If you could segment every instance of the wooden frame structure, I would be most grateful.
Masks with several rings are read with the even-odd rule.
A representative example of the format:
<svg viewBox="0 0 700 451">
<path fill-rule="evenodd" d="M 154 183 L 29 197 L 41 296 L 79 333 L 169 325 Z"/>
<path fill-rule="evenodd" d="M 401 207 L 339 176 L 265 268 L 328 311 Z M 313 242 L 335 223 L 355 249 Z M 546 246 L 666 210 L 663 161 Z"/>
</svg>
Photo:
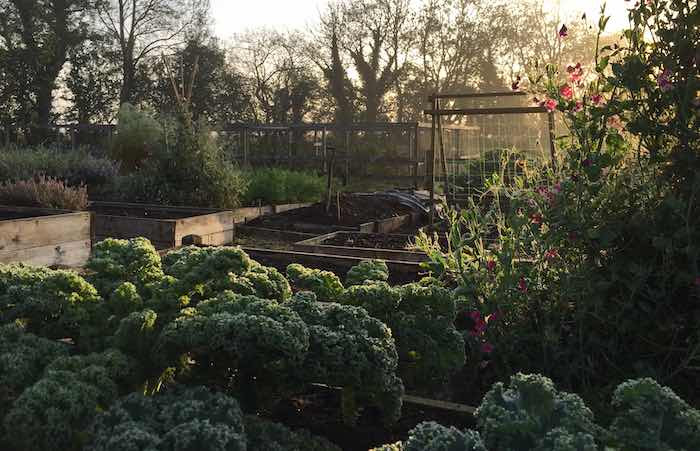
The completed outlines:
<svg viewBox="0 0 700 451">
<path fill-rule="evenodd" d="M 435 195 L 435 181 L 436 133 L 439 140 L 440 158 L 443 173 L 447 180 L 447 161 L 444 149 L 442 116 L 500 115 L 509 114 L 539 114 L 546 113 L 548 117 L 549 147 L 552 165 L 556 165 L 554 125 L 554 114 L 541 106 L 495 107 L 473 108 L 441 108 L 440 101 L 445 100 L 507 97 L 525 96 L 526 93 L 518 91 L 499 92 L 440 94 L 436 93 L 427 98 L 432 108 L 424 110 L 424 115 L 431 115 L 431 134 L 429 154 L 426 159 L 428 164 L 427 171 L 431 203 L 430 224 L 434 223 L 435 207 L 434 203 Z M 446 199 L 450 200 L 449 185 Z"/>
</svg>

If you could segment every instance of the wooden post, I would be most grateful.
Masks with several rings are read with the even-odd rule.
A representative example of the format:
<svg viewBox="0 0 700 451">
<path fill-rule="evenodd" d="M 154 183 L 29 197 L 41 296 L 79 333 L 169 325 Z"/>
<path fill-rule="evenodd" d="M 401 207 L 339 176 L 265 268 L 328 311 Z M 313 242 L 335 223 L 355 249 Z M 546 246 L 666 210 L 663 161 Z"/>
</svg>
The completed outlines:
<svg viewBox="0 0 700 451">
<path fill-rule="evenodd" d="M 292 169 L 292 154 L 293 140 L 294 142 L 292 128 L 291 126 L 287 129 L 288 141 L 287 155 L 288 161 L 288 169 Z"/>
<path fill-rule="evenodd" d="M 414 128 L 413 145 L 413 161 L 414 159 L 413 167 L 414 187 L 417 189 L 419 185 L 418 169 L 419 165 L 418 161 L 419 155 L 419 125 L 417 122 Z"/>
<path fill-rule="evenodd" d="M 349 163 L 350 155 L 350 131 L 346 129 L 345 136 L 345 185 L 350 184 L 350 167 Z"/>
<path fill-rule="evenodd" d="M 243 166 L 247 168 L 248 162 L 249 143 L 248 140 L 248 130 L 246 126 L 245 125 L 242 132 L 243 134 Z"/>
<path fill-rule="evenodd" d="M 441 115 L 437 114 L 437 125 L 438 129 L 441 160 L 442 169 L 444 181 L 445 192 L 447 201 L 449 206 L 450 198 L 450 192 L 448 175 L 446 157 L 444 149 L 443 134 L 441 123 Z M 436 109 L 440 110 L 439 109 L 439 99 L 435 100 Z"/>
<path fill-rule="evenodd" d="M 430 213 L 429 217 L 430 221 L 430 225 L 434 225 L 435 213 L 435 174 L 434 170 L 435 150 L 436 114 L 437 106 L 436 108 L 437 99 L 434 95 L 430 99 L 432 102 L 432 107 L 433 111 L 431 114 L 432 119 L 431 122 L 431 142 L 430 149 L 428 153 L 428 167 L 430 198 Z"/>
<path fill-rule="evenodd" d="M 328 165 L 327 164 L 327 138 L 326 127 L 324 126 L 322 130 L 322 168 L 323 173 L 326 173 Z"/>
<path fill-rule="evenodd" d="M 549 111 L 548 116 L 548 127 L 550 142 L 550 153 L 552 165 L 553 169 L 556 170 L 556 162 L 555 139 L 555 132 L 554 113 Z"/>
</svg>

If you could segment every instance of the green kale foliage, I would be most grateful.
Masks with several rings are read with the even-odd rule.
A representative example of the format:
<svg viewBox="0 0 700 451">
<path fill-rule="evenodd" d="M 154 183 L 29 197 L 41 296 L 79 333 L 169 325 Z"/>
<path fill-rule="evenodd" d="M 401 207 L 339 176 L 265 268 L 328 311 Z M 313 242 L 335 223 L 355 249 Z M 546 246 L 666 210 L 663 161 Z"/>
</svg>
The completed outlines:
<svg viewBox="0 0 700 451">
<path fill-rule="evenodd" d="M 49 338 L 59 339 L 69 337 L 76 339 L 90 333 L 88 326 L 100 304 L 100 298 L 95 288 L 73 271 L 57 270 L 16 264 L 4 266 L 0 265 L 0 323 L 5 323 L 20 319 L 27 324 L 27 331 Z"/>
<path fill-rule="evenodd" d="M 305 431 L 292 431 L 281 425 L 263 420 L 253 416 L 244 416 L 236 400 L 221 393 L 214 393 L 203 387 L 185 388 L 176 388 L 149 398 L 135 392 L 119 400 L 106 412 L 98 416 L 92 429 L 94 437 L 86 451 L 129 451 L 136 450 L 191 451 L 199 450 L 216 451 L 251 451 L 255 450 L 284 451 L 337 451 L 337 447 L 323 439 L 312 435 Z"/>
<path fill-rule="evenodd" d="M 623 449 L 656 450 L 700 450 L 700 411 L 692 408 L 669 388 L 661 386 L 652 379 L 644 378 L 625 382 L 618 386 L 614 393 L 612 404 L 616 413 L 610 429 L 616 445 Z"/>
<path fill-rule="evenodd" d="M 247 441 L 247 449 L 251 451 L 255 450 L 276 451 L 340 451 L 340 448 L 321 437 L 315 436 L 304 430 L 299 430 L 293 431 L 278 423 L 267 421 L 256 416 L 248 415 L 244 417 L 245 430 Z"/>
<path fill-rule="evenodd" d="M 465 362 L 464 339 L 454 326 L 455 310 L 455 302 L 449 291 L 438 286 L 421 286 L 417 284 L 410 284 L 396 288 L 390 286 L 385 282 L 371 282 L 361 285 L 355 285 L 348 288 L 340 298 L 341 303 L 362 307 L 389 326 L 394 337 L 399 355 L 399 364 L 401 376 L 405 383 L 413 388 L 430 388 L 444 384 L 450 376 L 462 368 Z"/>
<path fill-rule="evenodd" d="M 479 435 L 479 433 L 471 430 L 461 431 L 454 427 L 446 427 L 434 422 L 422 422 L 410 431 L 408 439 L 403 444 L 403 451 L 487 451 Z"/>
<path fill-rule="evenodd" d="M 475 414 L 479 428 L 485 443 L 489 449 L 521 451 L 534 450 L 565 449 L 551 447 L 555 443 L 595 443 L 594 438 L 600 436 L 600 428 L 594 424 L 592 413 L 578 395 L 557 391 L 552 381 L 544 376 L 518 374 L 511 377 L 508 389 L 501 383 L 496 383 L 485 396 Z"/>
<path fill-rule="evenodd" d="M 211 393 L 207 388 L 197 387 L 185 390 L 176 390 L 150 397 L 137 393 L 133 393 L 119 400 L 108 410 L 97 417 L 92 429 L 94 438 L 86 450 L 95 451 L 165 450 L 180 451 L 202 449 L 228 451 L 246 451 L 246 443 L 242 413 L 235 399 L 219 394 Z"/>
<path fill-rule="evenodd" d="M 214 247 L 200 248 L 193 246 L 187 246 L 166 255 L 163 262 L 164 269 L 167 274 L 177 279 L 177 283 L 172 287 L 179 296 L 187 296 L 193 304 L 200 300 L 210 298 L 225 290 L 230 290 L 240 294 L 255 295 L 269 299 L 282 301 L 291 297 L 291 289 L 286 279 L 275 268 L 265 267 L 250 259 L 247 254 L 237 247 Z"/>
<path fill-rule="evenodd" d="M 309 328 L 309 349 L 298 376 L 310 382 L 319 382 L 342 387 L 360 404 L 370 403 L 378 406 L 384 414 L 384 420 L 388 423 L 395 422 L 400 416 L 404 383 L 395 374 L 398 362 L 398 356 L 390 329 L 382 322 L 372 317 L 362 308 L 332 303 L 317 302 L 315 295 L 309 292 L 304 292 L 294 296 L 287 305 L 300 316 Z M 355 412 L 345 410 L 346 420 L 350 421 Z"/>
<path fill-rule="evenodd" d="M 389 280 L 389 270 L 385 262 L 381 260 L 374 259 L 360 262 L 358 265 L 352 267 L 348 272 L 346 278 L 346 286 L 361 285 L 370 281 L 385 282 Z"/>
<path fill-rule="evenodd" d="M 312 269 L 304 267 L 303 265 L 294 263 L 287 266 L 286 273 L 291 284 L 298 290 L 310 291 L 316 294 L 319 301 L 334 302 L 343 293 L 344 288 L 338 276 L 331 272 L 317 269 Z"/>
<path fill-rule="evenodd" d="M 89 279 L 103 296 L 107 296 L 124 282 L 131 282 L 141 294 L 145 294 L 148 285 L 160 281 L 163 277 L 163 273 L 160 256 L 148 239 L 138 237 L 127 240 L 109 238 L 93 246 L 92 254 L 85 267 L 94 273 Z"/>
<path fill-rule="evenodd" d="M 129 387 L 128 380 L 133 373 L 133 368 L 128 358 L 119 352 L 112 350 L 104 353 L 70 357 L 60 357 L 47 367 L 42 378 L 28 388 L 16 399 L 3 419 L 3 424 L 10 449 L 33 451 L 66 450 L 79 450 L 83 444 L 84 433 L 94 418 L 95 413 L 111 404 L 125 388 Z"/>
</svg>

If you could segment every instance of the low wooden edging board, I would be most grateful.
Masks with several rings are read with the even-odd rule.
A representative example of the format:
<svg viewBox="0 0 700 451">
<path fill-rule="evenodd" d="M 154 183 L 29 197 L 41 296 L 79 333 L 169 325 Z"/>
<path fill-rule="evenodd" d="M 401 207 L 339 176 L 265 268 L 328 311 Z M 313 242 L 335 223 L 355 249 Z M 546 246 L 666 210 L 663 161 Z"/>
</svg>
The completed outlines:
<svg viewBox="0 0 700 451">
<path fill-rule="evenodd" d="M 20 262 L 40 266 L 60 266 L 71 267 L 82 266 L 89 257 L 91 249 L 90 228 L 90 212 L 74 212 L 66 210 L 58 210 L 4 206 L 0 206 L 0 212 L 9 212 L 21 214 L 22 218 L 0 220 L 0 263 Z"/>
<path fill-rule="evenodd" d="M 294 243 L 293 249 L 303 252 L 310 252 L 320 254 L 353 257 L 365 259 L 375 259 L 405 261 L 417 263 L 427 261 L 428 257 L 425 253 L 405 250 L 353 247 L 322 244 L 327 240 L 335 237 L 345 235 L 349 232 L 340 232 L 335 232 Z M 359 232 L 350 232 L 355 236 Z"/>
<path fill-rule="evenodd" d="M 272 266 L 284 272 L 288 264 L 299 263 L 310 268 L 328 270 L 334 272 L 344 279 L 345 275 L 350 268 L 360 263 L 364 258 L 294 251 L 275 250 L 247 247 L 241 247 L 251 258 L 266 266 Z M 422 270 L 419 263 L 407 261 L 385 260 L 390 273 L 389 281 L 394 284 L 412 282 L 417 280 Z"/>
<path fill-rule="evenodd" d="M 227 211 L 186 207 L 177 207 L 145 204 L 104 202 L 92 202 L 89 208 L 93 211 L 92 230 L 93 238 L 96 242 L 109 237 L 124 239 L 138 237 L 146 237 L 157 249 L 176 247 L 186 244 L 217 245 L 224 245 L 232 242 L 234 235 L 234 215 L 232 211 Z M 116 211 L 143 211 L 144 215 L 134 216 L 119 214 L 110 214 L 109 210 Z"/>
<path fill-rule="evenodd" d="M 243 223 L 250 221 L 259 217 L 264 216 L 281 213 L 288 211 L 306 207 L 313 205 L 312 203 L 294 203 L 292 204 L 268 205 L 253 207 L 246 207 L 238 208 L 233 210 L 234 218 L 234 223 Z"/>
</svg>

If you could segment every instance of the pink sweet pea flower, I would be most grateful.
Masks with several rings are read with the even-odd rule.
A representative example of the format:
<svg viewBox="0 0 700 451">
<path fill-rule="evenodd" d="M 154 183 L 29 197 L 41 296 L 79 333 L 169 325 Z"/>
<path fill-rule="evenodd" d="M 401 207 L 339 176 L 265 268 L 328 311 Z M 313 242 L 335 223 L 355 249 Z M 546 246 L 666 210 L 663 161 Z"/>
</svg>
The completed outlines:
<svg viewBox="0 0 700 451">
<path fill-rule="evenodd" d="M 518 290 L 524 293 L 526 293 L 528 289 L 526 280 L 525 279 L 525 278 L 521 276 L 518 283 Z"/>
<path fill-rule="evenodd" d="M 583 74 L 583 69 L 580 62 L 573 66 L 569 65 L 567 68 L 567 73 L 569 74 L 569 78 L 570 82 L 574 83 L 578 83 L 581 79 Z"/>
<path fill-rule="evenodd" d="M 700 276 L 699 276 L 695 278 L 695 282 L 694 280 L 696 286 L 700 287 Z"/>
<path fill-rule="evenodd" d="M 486 322 L 489 323 L 497 321 L 502 318 L 503 314 L 501 311 L 502 310 L 496 310 L 495 312 L 490 315 L 486 317 Z"/>
<path fill-rule="evenodd" d="M 551 249 L 550 249 L 545 252 L 545 259 L 549 261 L 551 261 L 559 257 L 558 250 L 555 248 Z"/>
<path fill-rule="evenodd" d="M 564 38 L 568 36 L 568 28 L 565 26 L 567 25 L 562 25 L 558 33 L 558 37 L 560 38 Z"/>
<path fill-rule="evenodd" d="M 495 347 L 491 344 L 487 342 L 485 342 L 481 344 L 481 352 L 485 354 L 488 354 L 492 352 L 494 348 Z"/>
<path fill-rule="evenodd" d="M 567 99 L 571 99 L 573 96 L 573 92 L 572 88 L 568 85 L 565 85 L 561 87 L 559 91 L 561 96 Z"/>
<path fill-rule="evenodd" d="M 591 99 L 594 105 L 600 105 L 604 103 L 603 98 L 600 94 L 596 94 L 592 96 Z"/>
<path fill-rule="evenodd" d="M 558 102 L 554 99 L 548 99 L 543 102 L 542 106 L 548 111 L 546 112 L 553 112 L 556 108 L 558 104 Z"/>
<path fill-rule="evenodd" d="M 531 215 L 530 219 L 533 224 L 541 224 L 542 222 L 542 218 L 541 214 L 537 213 L 536 213 L 532 215 Z"/>
<path fill-rule="evenodd" d="M 572 112 L 578 113 L 579 112 L 583 110 L 583 103 L 580 101 L 576 101 L 576 102 L 573 108 L 572 107 Z"/>
<path fill-rule="evenodd" d="M 673 85 L 670 80 L 671 74 L 670 69 L 664 69 L 657 77 L 657 83 L 662 92 L 667 92 L 673 89 Z"/>
<path fill-rule="evenodd" d="M 612 116 L 607 119 L 607 124 L 611 127 L 619 131 L 623 131 L 624 127 L 620 118 L 617 114 Z"/>
<path fill-rule="evenodd" d="M 486 263 L 486 267 L 489 272 L 495 271 L 494 270 L 496 266 L 496 262 L 493 260 L 488 260 Z"/>
</svg>

